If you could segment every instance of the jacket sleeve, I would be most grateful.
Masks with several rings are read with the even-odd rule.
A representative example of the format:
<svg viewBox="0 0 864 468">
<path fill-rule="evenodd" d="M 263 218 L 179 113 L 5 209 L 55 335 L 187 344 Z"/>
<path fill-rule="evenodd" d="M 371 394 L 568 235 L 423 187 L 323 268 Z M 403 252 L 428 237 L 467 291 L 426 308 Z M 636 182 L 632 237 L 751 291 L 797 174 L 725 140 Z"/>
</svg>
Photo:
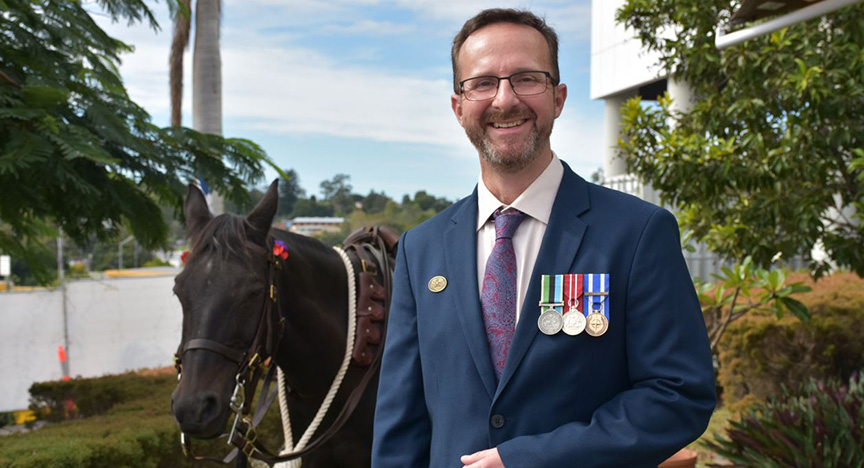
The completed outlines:
<svg viewBox="0 0 864 468">
<path fill-rule="evenodd" d="M 406 232 L 400 240 L 394 276 L 394 286 L 381 369 L 374 426 L 374 434 L 372 450 L 372 468 L 395 468 L 428 466 L 431 435 L 431 424 L 425 402 L 424 391 L 419 352 L 416 303 L 412 291 L 406 257 Z"/>
<path fill-rule="evenodd" d="M 659 208 L 648 219 L 638 240 L 627 281 L 626 310 L 626 348 L 630 388 L 614 396 L 595 410 L 589 422 L 574 422 L 565 424 L 548 433 L 516 437 L 500 444 L 498 449 L 506 468 L 549 467 L 655 467 L 678 450 L 700 436 L 707 426 L 716 401 L 712 360 L 704 321 L 692 281 L 681 252 L 677 222 L 668 211 Z"/>
</svg>

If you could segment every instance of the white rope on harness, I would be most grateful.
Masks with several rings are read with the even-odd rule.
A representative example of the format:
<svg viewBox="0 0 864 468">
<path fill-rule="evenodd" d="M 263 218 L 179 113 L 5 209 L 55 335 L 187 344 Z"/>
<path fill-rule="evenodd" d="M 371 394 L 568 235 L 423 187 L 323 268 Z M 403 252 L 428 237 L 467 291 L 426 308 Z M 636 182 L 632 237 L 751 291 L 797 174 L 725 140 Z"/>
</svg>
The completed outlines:
<svg viewBox="0 0 864 468">
<path fill-rule="evenodd" d="M 295 447 L 291 425 L 287 397 L 282 389 L 285 387 L 284 376 L 280 368 L 277 368 L 278 380 L 278 395 L 285 445 L 280 455 L 304 449 L 320 425 L 341 385 L 351 360 L 354 343 L 356 327 L 356 290 L 354 282 L 354 271 L 352 263 L 345 252 L 337 247 L 333 247 L 340 256 L 345 266 L 348 280 L 348 328 L 345 354 L 340 368 L 336 375 L 330 388 L 313 420 Z M 275 464 L 274 468 L 300 468 L 302 462 L 300 458 Z"/>
</svg>

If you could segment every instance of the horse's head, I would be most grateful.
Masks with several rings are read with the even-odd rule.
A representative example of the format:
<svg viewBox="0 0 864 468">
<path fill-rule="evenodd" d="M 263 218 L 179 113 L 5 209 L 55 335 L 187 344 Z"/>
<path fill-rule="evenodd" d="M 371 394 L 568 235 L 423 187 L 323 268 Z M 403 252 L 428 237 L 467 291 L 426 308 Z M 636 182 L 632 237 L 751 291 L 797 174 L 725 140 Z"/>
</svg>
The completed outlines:
<svg viewBox="0 0 864 468">
<path fill-rule="evenodd" d="M 182 366 L 179 383 L 171 399 L 172 412 L 183 433 L 200 438 L 212 438 L 221 434 L 230 415 L 229 404 L 241 364 L 251 358 L 248 354 L 253 344 L 265 306 L 268 275 L 267 236 L 278 204 L 277 185 L 275 180 L 263 198 L 248 216 L 242 217 L 227 214 L 213 217 L 200 190 L 190 185 L 184 207 L 188 239 L 191 247 L 184 269 L 175 279 L 174 291 L 182 304 L 183 316 L 182 339 L 178 354 Z"/>
</svg>

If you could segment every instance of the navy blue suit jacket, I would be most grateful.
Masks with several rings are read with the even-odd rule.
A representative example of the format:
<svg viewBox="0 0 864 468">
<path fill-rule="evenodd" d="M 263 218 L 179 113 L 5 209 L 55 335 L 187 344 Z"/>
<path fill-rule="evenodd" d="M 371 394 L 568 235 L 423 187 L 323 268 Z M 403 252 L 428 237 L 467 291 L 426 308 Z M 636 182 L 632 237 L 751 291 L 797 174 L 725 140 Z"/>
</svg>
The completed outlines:
<svg viewBox="0 0 864 468">
<path fill-rule="evenodd" d="M 399 245 L 392 304 L 378 394 L 373 447 L 373 468 L 461 467 L 459 456 L 497 446 L 506 468 L 553 467 L 654 467 L 703 433 L 715 404 L 715 384 L 706 330 L 692 282 L 682 255 L 676 220 L 668 211 L 622 193 L 588 183 L 566 167 L 528 288 L 502 378 L 497 386 L 487 344 L 479 299 L 476 259 L 477 192 L 403 235 Z M 538 331 L 540 275 L 566 273 L 609 273 L 610 326 L 603 336 L 557 334 L 549 337 Z M 446 289 L 435 294 L 428 289 L 428 279 L 440 275 L 447 279 Z"/>
</svg>

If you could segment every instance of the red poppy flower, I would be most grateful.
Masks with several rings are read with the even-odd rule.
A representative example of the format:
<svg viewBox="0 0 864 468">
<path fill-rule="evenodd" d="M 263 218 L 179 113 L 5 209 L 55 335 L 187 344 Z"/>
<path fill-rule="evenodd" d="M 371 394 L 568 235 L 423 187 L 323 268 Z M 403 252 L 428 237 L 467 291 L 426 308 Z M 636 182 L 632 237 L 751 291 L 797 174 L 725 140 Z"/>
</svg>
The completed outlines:
<svg viewBox="0 0 864 468">
<path fill-rule="evenodd" d="M 278 257 L 283 259 L 283 260 L 288 258 L 289 254 L 286 246 L 282 240 L 275 240 L 273 248 L 273 252 L 274 256 Z"/>
</svg>

